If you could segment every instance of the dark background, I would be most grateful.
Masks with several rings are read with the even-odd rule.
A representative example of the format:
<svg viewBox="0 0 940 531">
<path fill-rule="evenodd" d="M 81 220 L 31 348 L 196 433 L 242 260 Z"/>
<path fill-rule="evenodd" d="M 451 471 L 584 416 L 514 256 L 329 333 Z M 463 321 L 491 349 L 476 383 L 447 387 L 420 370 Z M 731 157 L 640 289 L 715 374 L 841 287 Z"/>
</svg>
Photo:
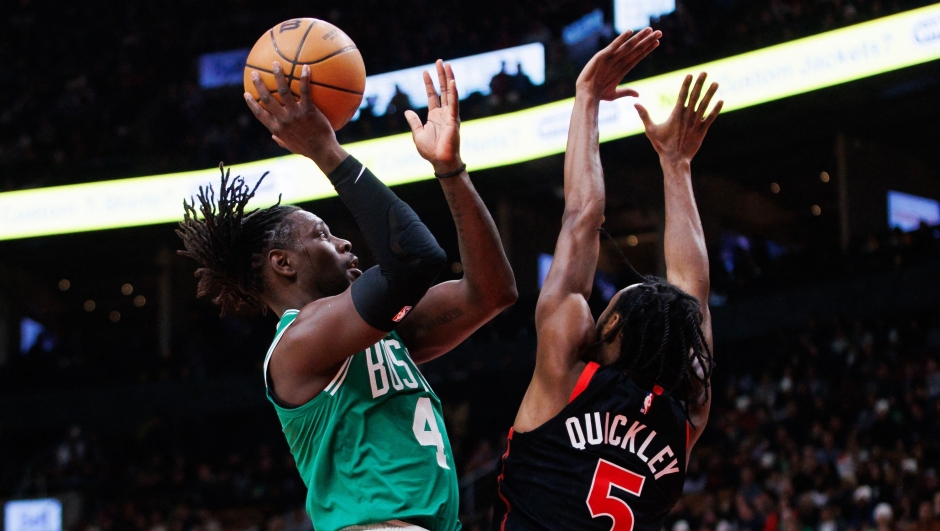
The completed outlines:
<svg viewBox="0 0 940 531">
<path fill-rule="evenodd" d="M 690 463 L 685 496 L 666 523 L 673 530 L 936 530 L 940 513 L 936 472 L 940 461 L 940 229 L 929 226 L 908 234 L 888 231 L 885 195 L 889 189 L 940 199 L 940 69 L 935 62 L 726 114 L 717 121 L 693 165 L 694 185 L 709 248 L 717 366 L 712 419 Z M 154 226 L 0 242 L 0 499 L 57 496 L 64 500 L 68 530 L 309 529 L 300 510 L 305 493 L 264 392 L 261 365 L 276 322 L 272 315 L 218 317 L 218 309 L 195 297 L 194 264 L 174 254 L 180 245 L 171 225 Z M 540 87 L 514 87 L 462 101 L 463 119 L 498 114 L 570 96 L 580 64 L 569 58 L 560 38 L 560 28 L 599 6 L 611 21 L 610 3 L 593 1 L 269 3 L 137 2 L 122 6 L 95 1 L 70 4 L 26 0 L 4 4 L 0 35 L 0 191 L 154 174 L 245 162 L 283 153 L 249 114 L 237 87 L 203 90 L 196 84 L 199 54 L 249 46 L 267 28 L 290 17 L 313 16 L 333 21 L 354 38 L 372 74 L 539 40 L 547 46 L 547 83 Z M 562 214 L 562 156 L 474 173 L 474 183 L 495 218 L 517 278 L 521 300 L 452 353 L 421 368 L 442 399 L 461 480 L 462 514 L 468 530 L 488 523 L 504 438 L 531 375 L 535 345 L 533 326 L 538 253 L 552 253 Z M 663 45 L 627 79 L 638 79 L 928 4 L 924 2 L 853 0 L 680 1 L 676 12 L 653 23 L 664 32 Z M 607 230 L 640 272 L 662 274 L 663 195 L 657 157 L 644 136 L 602 144 L 608 196 Z M 394 189 L 424 218 L 455 264 L 443 280 L 459 277 L 456 234 L 437 182 L 420 182 Z M 350 240 L 367 265 L 371 261 L 350 215 L 336 198 L 301 205 L 327 220 L 334 233 Z M 339 132 L 343 142 L 406 131 L 401 112 L 377 110 Z M 622 263 L 612 243 L 604 241 L 597 279 L 621 287 Z M 19 349 L 22 318 L 42 324 L 43 334 L 27 353 Z M 597 311 L 606 305 L 599 284 L 590 302 Z"/>
</svg>

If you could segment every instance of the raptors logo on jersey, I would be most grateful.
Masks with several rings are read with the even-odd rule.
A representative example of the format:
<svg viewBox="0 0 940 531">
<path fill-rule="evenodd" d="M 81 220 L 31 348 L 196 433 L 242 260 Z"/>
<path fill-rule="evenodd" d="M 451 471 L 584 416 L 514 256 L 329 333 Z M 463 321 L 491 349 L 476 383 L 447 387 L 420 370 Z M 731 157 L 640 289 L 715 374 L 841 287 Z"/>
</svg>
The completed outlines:
<svg viewBox="0 0 940 531">
<path fill-rule="evenodd" d="M 558 415 L 534 430 L 524 433 L 510 433 L 507 451 L 503 458 L 503 470 L 499 478 L 499 502 L 494 517 L 494 529 L 502 531 L 535 530 L 659 531 L 665 517 L 680 497 L 684 481 L 688 427 L 682 406 L 657 387 L 650 391 L 642 389 L 620 371 L 589 363 L 585 369 L 568 404 Z"/>
</svg>

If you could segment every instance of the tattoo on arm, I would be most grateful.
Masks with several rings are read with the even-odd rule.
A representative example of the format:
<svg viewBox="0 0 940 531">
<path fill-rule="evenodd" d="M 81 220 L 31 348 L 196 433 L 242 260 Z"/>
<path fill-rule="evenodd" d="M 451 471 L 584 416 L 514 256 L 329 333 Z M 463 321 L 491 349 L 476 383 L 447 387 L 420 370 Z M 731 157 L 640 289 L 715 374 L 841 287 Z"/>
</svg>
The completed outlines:
<svg viewBox="0 0 940 531">
<path fill-rule="evenodd" d="M 423 324 L 422 328 L 426 329 L 430 329 L 453 321 L 464 315 L 464 311 L 460 307 L 455 307 L 431 319 L 429 319 Z"/>
<path fill-rule="evenodd" d="M 459 236 L 463 236 L 464 230 L 462 220 L 463 222 L 463 213 L 460 207 L 459 201 L 457 200 L 456 193 L 452 190 L 445 191 L 445 196 L 450 207 L 455 225 Z"/>
</svg>

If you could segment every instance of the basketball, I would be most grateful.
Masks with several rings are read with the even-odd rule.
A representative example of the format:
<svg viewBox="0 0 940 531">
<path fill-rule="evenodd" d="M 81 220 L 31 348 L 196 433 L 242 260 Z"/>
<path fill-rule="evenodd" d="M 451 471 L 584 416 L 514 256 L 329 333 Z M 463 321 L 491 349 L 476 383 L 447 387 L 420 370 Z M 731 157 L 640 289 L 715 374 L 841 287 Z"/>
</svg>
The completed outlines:
<svg viewBox="0 0 940 531">
<path fill-rule="evenodd" d="M 342 30 L 327 22 L 312 18 L 299 18 L 282 22 L 265 33 L 255 44 L 249 54 L 244 71 L 244 88 L 257 100 L 259 96 L 251 77 L 251 71 L 257 71 L 274 98 L 280 100 L 272 67 L 273 61 L 278 61 L 289 83 L 293 95 L 299 99 L 302 67 L 308 64 L 310 68 L 310 85 L 312 101 L 328 119 L 335 131 L 344 126 L 356 112 L 362 100 L 366 79 L 365 66 L 361 55 L 355 44 Z"/>
</svg>

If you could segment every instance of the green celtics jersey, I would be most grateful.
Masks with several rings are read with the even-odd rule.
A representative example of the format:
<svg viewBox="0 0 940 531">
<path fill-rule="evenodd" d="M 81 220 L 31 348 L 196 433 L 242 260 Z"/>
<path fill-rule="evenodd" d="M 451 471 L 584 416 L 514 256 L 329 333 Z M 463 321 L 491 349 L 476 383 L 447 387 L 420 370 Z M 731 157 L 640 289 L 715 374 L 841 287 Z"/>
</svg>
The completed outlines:
<svg viewBox="0 0 940 531">
<path fill-rule="evenodd" d="M 458 531 L 458 487 L 451 448 L 445 429 L 440 402 L 414 363 L 397 333 L 393 332 L 374 345 L 349 357 L 326 388 L 306 404 L 290 409 L 278 406 L 269 388 L 267 394 L 275 408 L 300 474 L 308 490 L 306 508 L 317 531 L 336 531 L 349 526 L 400 520 L 434 531 Z M 268 362 L 280 338 L 297 316 L 298 310 L 284 312 L 264 364 L 266 384 Z"/>
</svg>

